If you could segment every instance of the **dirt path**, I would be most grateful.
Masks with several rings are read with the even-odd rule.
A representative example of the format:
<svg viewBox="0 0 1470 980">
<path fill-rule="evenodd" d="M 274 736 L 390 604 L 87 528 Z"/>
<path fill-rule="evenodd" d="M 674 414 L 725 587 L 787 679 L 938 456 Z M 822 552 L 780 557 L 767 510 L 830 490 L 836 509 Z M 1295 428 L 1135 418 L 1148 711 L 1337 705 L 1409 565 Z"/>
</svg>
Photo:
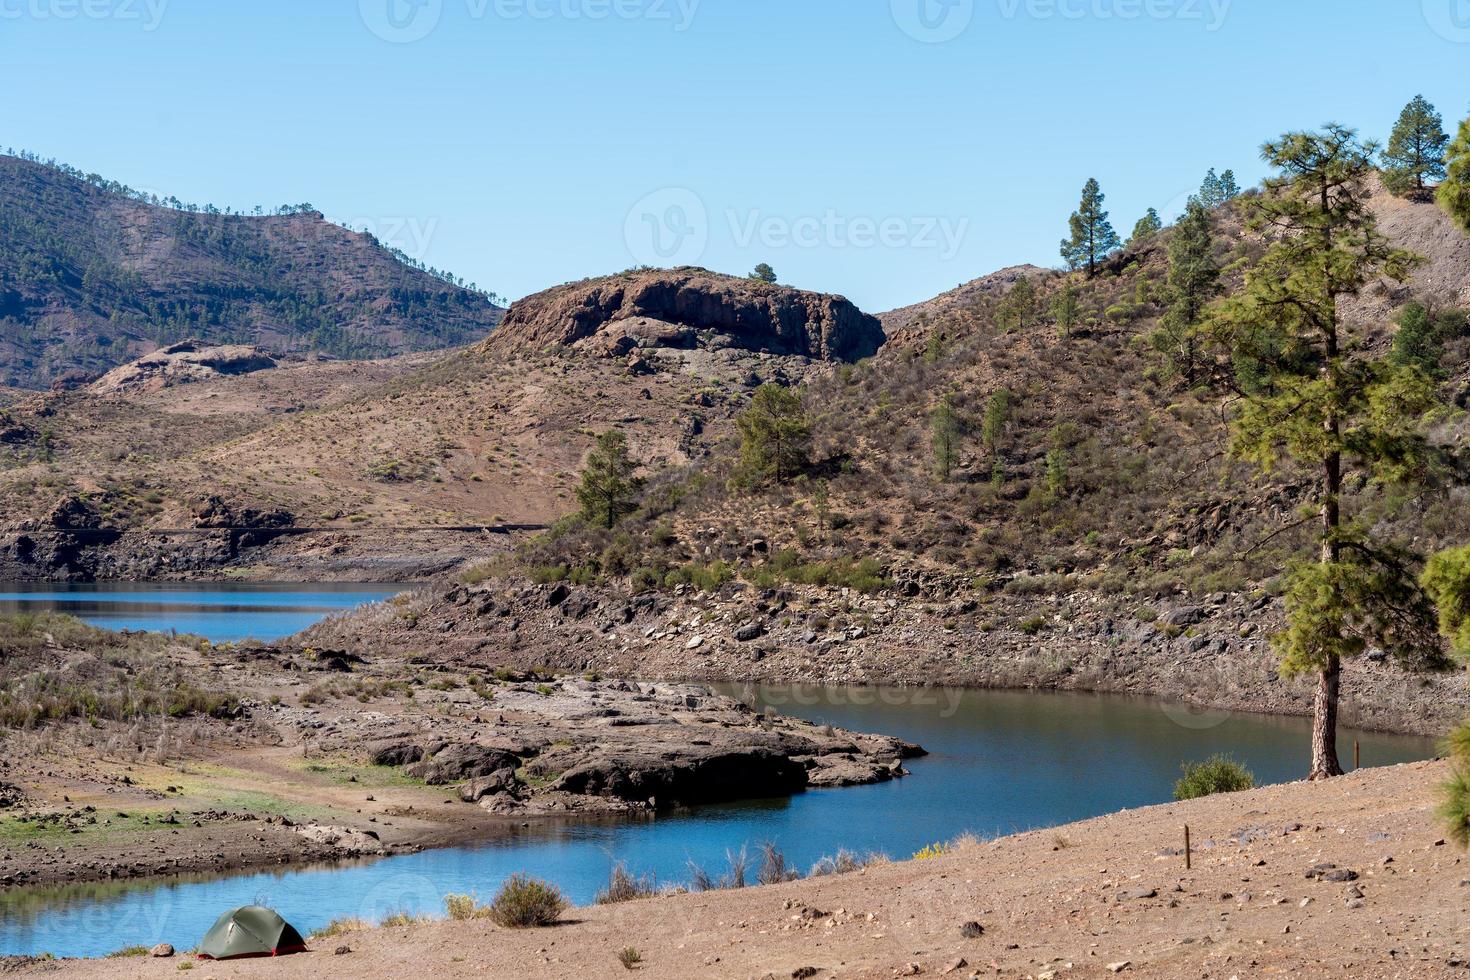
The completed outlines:
<svg viewBox="0 0 1470 980">
<path fill-rule="evenodd" d="M 1430 977 L 1470 975 L 1457 964 L 1470 953 L 1470 861 L 1443 840 L 1434 814 L 1435 786 L 1448 772 L 1443 762 L 1360 772 L 1325 785 L 1298 784 L 1118 814 L 1067 827 L 966 847 L 940 858 L 875 867 L 856 874 L 743 891 L 674 896 L 568 913 L 569 924 L 553 930 L 506 932 L 481 921 L 381 930 L 316 942 L 311 954 L 279 960 L 196 964 L 199 977 L 623 977 L 617 951 L 636 947 L 644 961 L 635 973 L 650 978 L 976 976 L 1055 977 Z M 77 978 L 177 976 L 178 961 L 135 959 L 36 965 L 24 973 Z M 1187 821 L 1197 850 L 1190 872 L 1176 853 Z M 965 940 L 959 930 L 969 920 L 984 925 L 983 937 Z"/>
</svg>

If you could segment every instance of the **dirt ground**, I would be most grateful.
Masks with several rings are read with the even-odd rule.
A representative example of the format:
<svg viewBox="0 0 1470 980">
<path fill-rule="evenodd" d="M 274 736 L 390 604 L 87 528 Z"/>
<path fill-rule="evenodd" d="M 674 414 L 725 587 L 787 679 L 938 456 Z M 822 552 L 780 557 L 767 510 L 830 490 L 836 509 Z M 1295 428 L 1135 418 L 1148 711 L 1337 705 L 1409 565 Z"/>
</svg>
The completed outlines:
<svg viewBox="0 0 1470 980">
<path fill-rule="evenodd" d="M 1434 815 L 1435 787 L 1448 773 L 1445 763 L 1424 763 L 1355 774 L 1326 784 L 1296 784 L 1121 813 L 1066 827 L 964 846 L 938 858 L 879 866 L 853 874 L 765 888 L 663 897 L 615 906 L 572 910 L 559 928 L 512 933 L 482 921 L 369 931 L 312 942 L 312 953 L 276 960 L 195 964 L 193 974 L 204 978 L 477 977 L 620 977 L 628 974 L 617 953 L 630 946 L 642 956 L 634 974 L 655 977 L 889 978 L 894 976 L 1137 977 L 1446 977 L 1466 975 L 1470 859 L 1445 839 Z M 175 976 L 184 960 L 133 959 L 43 963 L 21 968 L 21 975 L 94 978 Z M 1183 825 L 1192 830 L 1194 867 L 1184 869 Z M 967 921 L 984 926 L 978 939 L 961 937 Z"/>
</svg>

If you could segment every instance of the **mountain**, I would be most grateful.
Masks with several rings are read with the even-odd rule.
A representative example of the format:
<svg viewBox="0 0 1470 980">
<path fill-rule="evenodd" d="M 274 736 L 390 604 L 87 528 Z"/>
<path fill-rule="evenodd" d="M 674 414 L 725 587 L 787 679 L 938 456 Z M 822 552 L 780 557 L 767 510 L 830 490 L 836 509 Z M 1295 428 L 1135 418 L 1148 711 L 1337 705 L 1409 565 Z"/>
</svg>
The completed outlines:
<svg viewBox="0 0 1470 980">
<path fill-rule="evenodd" d="M 158 348 L 190 339 L 204 344 L 253 344 L 280 354 L 320 353 L 345 358 L 379 357 L 462 345 L 486 336 L 503 313 L 487 296 L 408 263 L 371 236 L 334 225 L 306 206 L 271 215 L 250 216 L 166 206 L 154 198 L 64 167 L 15 156 L 0 156 L 0 385 L 39 389 L 70 376 L 94 376 Z"/>
</svg>

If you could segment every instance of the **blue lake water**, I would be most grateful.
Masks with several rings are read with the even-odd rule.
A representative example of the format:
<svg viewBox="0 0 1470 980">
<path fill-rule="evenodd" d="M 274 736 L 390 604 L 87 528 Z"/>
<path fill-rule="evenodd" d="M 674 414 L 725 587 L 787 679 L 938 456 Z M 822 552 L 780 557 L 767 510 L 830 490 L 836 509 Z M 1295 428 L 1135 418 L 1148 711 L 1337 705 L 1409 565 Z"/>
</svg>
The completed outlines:
<svg viewBox="0 0 1470 980">
<path fill-rule="evenodd" d="M 272 641 L 301 631 L 329 615 L 392 596 L 403 588 L 395 585 L 331 584 L 306 585 L 239 583 L 172 583 L 24 584 L 0 583 L 0 613 L 43 610 L 65 613 L 106 629 L 175 632 L 203 636 L 216 643 L 249 639 Z"/>
<path fill-rule="evenodd" d="M 801 870 L 841 848 L 905 858 L 926 845 L 968 832 L 986 836 L 1060 824 L 1123 809 L 1168 801 L 1181 763 L 1226 751 L 1250 767 L 1260 783 L 1296 780 L 1308 769 L 1309 727 L 1305 720 L 1203 712 L 1143 699 L 1071 694 L 768 687 L 747 691 L 756 701 L 804 718 L 905 737 L 929 748 L 931 756 L 910 762 L 911 777 L 879 786 L 807 792 L 792 798 L 713 806 L 636 822 L 516 825 L 476 846 L 336 866 L 158 883 L 115 883 L 46 890 L 14 890 L 0 896 L 0 954 L 100 955 L 127 945 L 166 941 L 187 950 L 227 908 L 258 902 L 274 906 L 305 932 L 345 915 L 373 920 L 395 911 L 441 914 L 446 893 L 473 893 L 488 899 L 507 875 L 520 871 L 554 881 L 577 903 L 590 902 L 616 860 L 665 884 L 687 882 L 692 861 L 715 873 L 726 870 L 726 854 L 746 849 L 754 861 L 760 843 L 775 843 Z M 1342 731 L 1348 759 L 1354 738 L 1362 738 L 1363 765 L 1384 765 L 1431 757 L 1435 748 L 1428 740 Z"/>
</svg>

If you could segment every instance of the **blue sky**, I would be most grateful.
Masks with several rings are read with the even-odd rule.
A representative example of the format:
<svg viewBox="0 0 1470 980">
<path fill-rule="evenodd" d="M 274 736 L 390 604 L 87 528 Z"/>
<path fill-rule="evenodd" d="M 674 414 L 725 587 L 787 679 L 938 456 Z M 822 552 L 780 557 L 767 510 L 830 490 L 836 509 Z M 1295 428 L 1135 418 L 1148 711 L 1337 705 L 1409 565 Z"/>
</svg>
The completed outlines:
<svg viewBox="0 0 1470 980">
<path fill-rule="evenodd" d="M 631 265 L 687 261 L 737 273 L 766 260 L 792 285 L 844 293 L 872 312 L 920 300 L 1001 266 L 1026 261 L 1050 266 L 1084 180 L 1097 176 L 1122 235 L 1149 205 L 1175 214 L 1208 167 L 1233 167 L 1247 185 L 1263 176 L 1256 147 L 1273 134 L 1337 119 L 1383 138 L 1405 101 L 1423 91 L 1453 125 L 1470 110 L 1470 0 L 0 0 L 0 146 L 23 147 L 161 194 L 237 208 L 306 201 L 427 261 L 510 297 Z"/>
</svg>

